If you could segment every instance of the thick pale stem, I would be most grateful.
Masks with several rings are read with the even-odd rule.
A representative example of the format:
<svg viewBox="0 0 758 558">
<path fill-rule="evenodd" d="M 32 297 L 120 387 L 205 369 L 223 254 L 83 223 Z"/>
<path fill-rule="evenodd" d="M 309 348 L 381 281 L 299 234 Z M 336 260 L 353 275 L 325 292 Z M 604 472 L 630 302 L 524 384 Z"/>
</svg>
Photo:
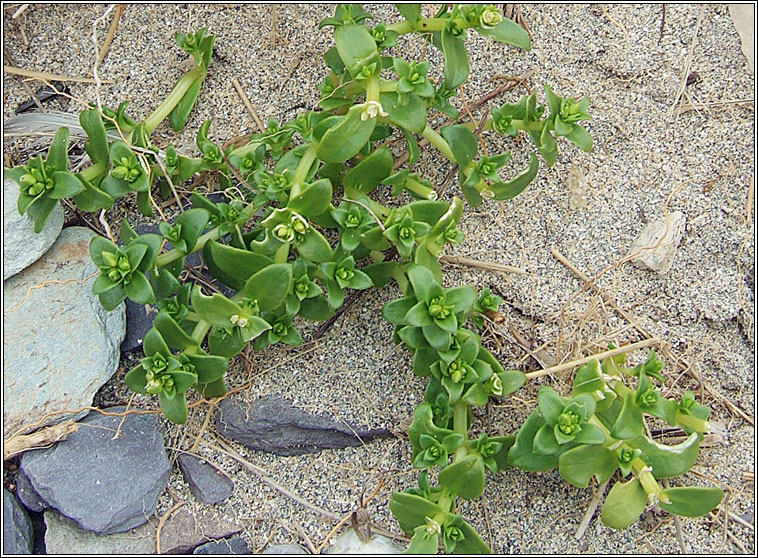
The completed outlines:
<svg viewBox="0 0 758 558">
<path fill-rule="evenodd" d="M 372 101 L 379 102 L 380 98 L 380 81 L 378 75 L 374 75 L 367 79 L 366 84 L 366 102 Z"/>
<path fill-rule="evenodd" d="M 464 438 L 467 437 L 468 431 L 468 405 L 463 401 L 459 401 L 454 405 L 453 420 L 453 428 L 455 432 L 464 436 Z M 467 455 L 466 447 L 462 445 L 455 451 L 454 462 L 459 461 Z"/>
<path fill-rule="evenodd" d="M 455 157 L 447 141 L 428 124 L 422 133 L 422 136 L 438 149 L 446 158 L 455 163 L 456 161 Z"/>
<path fill-rule="evenodd" d="M 88 181 L 92 181 L 107 171 L 105 166 L 101 161 L 81 171 L 79 174 Z"/>
<path fill-rule="evenodd" d="M 152 133 L 157 127 L 171 112 L 181 100 L 192 85 L 196 80 L 202 78 L 204 70 L 199 66 L 196 67 L 182 76 L 168 96 L 165 99 L 144 122 L 147 133 Z"/>
<path fill-rule="evenodd" d="M 316 153 L 317 145 L 312 144 L 305 152 L 296 169 L 290 194 L 290 199 L 294 198 L 302 192 L 302 188 L 309 171 L 316 159 Z"/>
</svg>

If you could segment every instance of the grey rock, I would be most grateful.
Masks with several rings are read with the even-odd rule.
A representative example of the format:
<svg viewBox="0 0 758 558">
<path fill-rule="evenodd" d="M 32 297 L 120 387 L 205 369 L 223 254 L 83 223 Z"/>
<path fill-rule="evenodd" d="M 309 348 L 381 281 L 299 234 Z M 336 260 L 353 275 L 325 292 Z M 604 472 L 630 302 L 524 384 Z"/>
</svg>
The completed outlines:
<svg viewBox="0 0 758 558">
<path fill-rule="evenodd" d="M 52 510 L 47 510 L 44 515 L 47 531 L 45 537 L 45 541 L 48 554 L 78 555 L 83 554 L 107 555 L 116 554 L 157 554 L 156 523 L 147 523 L 126 532 L 107 535 L 101 535 L 81 529 L 76 523 Z M 161 531 L 161 553 L 166 554 L 187 554 L 197 547 L 212 540 L 221 539 L 239 534 L 243 528 L 214 515 L 205 515 L 195 516 L 184 507 L 169 517 Z"/>
<path fill-rule="evenodd" d="M 298 545 L 290 544 L 284 545 L 275 545 L 269 546 L 260 554 L 279 554 L 290 555 L 305 554 L 309 554 L 307 550 L 302 547 Z"/>
<path fill-rule="evenodd" d="M 64 212 L 60 202 L 51 213 L 45 226 L 40 233 L 34 233 L 33 219 L 28 215 L 19 215 L 17 207 L 17 201 L 19 193 L 19 187 L 15 181 L 8 179 L 4 179 L 3 204 L 3 280 L 7 279 L 21 271 L 41 257 L 53 244 L 61 232 L 64 220 Z"/>
<path fill-rule="evenodd" d="M 641 267 L 646 267 L 661 274 L 665 274 L 671 269 L 676 252 L 685 230 L 686 219 L 683 213 L 679 211 L 675 211 L 662 218 L 648 224 L 634 241 L 627 256 L 632 258 L 632 262 Z"/>
<path fill-rule="evenodd" d="M 196 548 L 192 554 L 252 554 L 245 540 L 239 537 L 234 537 L 234 538 L 208 542 Z"/>
<path fill-rule="evenodd" d="M 741 49 L 747 60 L 750 69 L 754 74 L 755 36 L 755 5 L 745 4 L 729 4 L 729 14 L 741 39 Z"/>
<path fill-rule="evenodd" d="M 152 327 L 157 311 L 152 305 L 146 314 L 146 306 L 127 299 L 125 302 L 126 308 L 126 334 L 123 341 L 119 347 L 122 352 L 129 352 L 141 348 L 145 336 Z"/>
<path fill-rule="evenodd" d="M 32 554 L 32 549 L 33 535 L 31 522 L 27 513 L 16 497 L 10 492 L 4 488 L 3 491 L 3 554 Z"/>
<path fill-rule="evenodd" d="M 390 538 L 380 535 L 375 535 L 365 544 L 351 527 L 347 532 L 337 538 L 325 551 L 326 554 L 350 554 L 375 555 L 398 554 L 404 552 L 405 549 L 395 544 Z"/>
<path fill-rule="evenodd" d="M 232 494 L 234 487 L 233 481 L 222 471 L 210 463 L 196 456 L 184 453 L 179 455 L 178 460 L 179 467 L 188 483 L 192 494 L 200 501 L 207 504 L 215 504 L 224 500 Z"/>
<path fill-rule="evenodd" d="M 198 546 L 214 540 L 225 539 L 240 534 L 243 530 L 243 526 L 231 522 L 218 515 L 211 513 L 201 513 L 194 515 L 184 506 L 173 514 L 165 524 L 161 532 L 161 552 L 167 554 L 189 554 Z"/>
<path fill-rule="evenodd" d="M 41 512 L 49 507 L 46 503 L 36 491 L 26 475 L 19 469 L 16 479 L 16 495 L 23 505 L 28 509 L 34 512 Z"/>
<path fill-rule="evenodd" d="M 374 438 L 392 436 L 391 432 L 385 429 L 368 430 L 351 427 L 332 418 L 308 413 L 293 406 L 290 401 L 272 395 L 263 397 L 250 404 L 230 398 L 223 399 L 219 404 L 216 422 L 217 429 L 222 435 L 241 443 L 250 449 L 269 452 L 284 456 L 299 455 L 316 452 L 328 448 L 340 448 L 360 446 Z"/>
<path fill-rule="evenodd" d="M 47 510 L 44 514 L 44 520 L 46 525 L 45 540 L 45 546 L 48 554 L 72 555 L 80 555 L 87 554 L 104 556 L 118 554 L 136 555 L 141 554 L 154 554 L 156 550 L 155 533 L 156 528 L 149 523 L 123 533 L 108 535 L 100 535 L 82 529 L 73 521 L 52 510 Z"/>
<path fill-rule="evenodd" d="M 93 413 L 83 419 L 78 430 L 48 449 L 28 451 L 22 455 L 20 466 L 37 492 L 48 505 L 74 521 L 82 528 L 100 534 L 111 534 L 129 530 L 146 522 L 156 509 L 157 501 L 164 488 L 170 473 L 170 465 L 163 444 L 163 436 L 158 427 L 158 418 L 154 415 L 111 416 Z M 114 407 L 109 410 L 116 412 L 123 411 L 125 407 Z M 119 437 L 113 440 L 114 432 L 120 427 Z"/>
<path fill-rule="evenodd" d="M 4 437 L 50 412 L 91 405 L 94 394 L 116 371 L 120 357 L 119 346 L 124 336 L 125 320 L 123 304 L 111 312 L 106 312 L 91 291 L 96 269 L 89 256 L 89 243 L 95 233 L 83 227 L 67 227 L 60 235 L 55 243 L 45 255 L 22 272 L 4 281 L 3 306 L 4 310 L 3 361 L 4 401 Z M 28 290 L 46 281 L 58 281 L 64 284 L 47 284 L 43 287 Z M 68 419 L 71 415 L 57 415 L 56 420 Z"/>
</svg>

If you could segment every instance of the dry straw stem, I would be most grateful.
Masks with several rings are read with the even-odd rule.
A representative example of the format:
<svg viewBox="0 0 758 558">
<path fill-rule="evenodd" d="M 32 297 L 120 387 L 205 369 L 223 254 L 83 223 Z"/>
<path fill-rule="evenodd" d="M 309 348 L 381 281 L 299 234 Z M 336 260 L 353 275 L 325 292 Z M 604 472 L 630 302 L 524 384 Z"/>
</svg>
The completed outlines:
<svg viewBox="0 0 758 558">
<path fill-rule="evenodd" d="M 77 431 L 80 425 L 73 420 L 67 421 L 41 429 L 31 434 L 25 435 L 18 435 L 10 438 L 4 442 L 3 447 L 4 460 L 10 459 L 26 451 L 46 447 L 52 444 L 66 439 L 68 435 Z"/>
<path fill-rule="evenodd" d="M 174 504 L 167 512 L 160 517 L 158 525 L 156 531 L 156 550 L 157 554 L 162 554 L 161 543 L 161 531 L 169 517 L 178 509 L 186 503 L 183 501 L 179 501 Z"/>
<path fill-rule="evenodd" d="M 509 273 L 524 275 L 529 274 L 524 269 L 512 266 L 490 262 L 478 260 L 466 257 L 458 256 L 443 256 L 439 259 L 444 262 L 456 265 L 472 267 L 494 272 Z"/>
<path fill-rule="evenodd" d="M 633 351 L 634 350 L 661 344 L 661 340 L 657 338 L 651 338 L 642 341 L 607 351 L 602 352 L 591 356 L 565 363 L 534 372 L 527 373 L 526 377 L 530 380 L 544 376 L 553 374 L 586 364 L 595 359 L 600 360 Z"/>
<path fill-rule="evenodd" d="M 686 88 L 687 84 L 687 79 L 689 75 L 698 35 L 705 12 L 705 6 L 701 6 L 695 29 L 689 48 L 678 90 L 673 104 L 669 111 L 669 116 L 681 114 L 681 110 L 677 111 L 677 107 Z"/>
<path fill-rule="evenodd" d="M 6 73 L 44 81 L 73 82 L 92 83 L 96 83 L 96 80 L 92 78 L 74 77 L 35 71 L 23 69 L 7 65 L 4 65 L 4 70 Z M 100 83 L 106 83 L 113 84 L 114 80 L 100 80 Z"/>
<path fill-rule="evenodd" d="M 122 14 L 126 7 L 126 4 L 120 4 L 116 6 L 116 10 L 107 35 L 100 50 L 96 65 L 97 67 L 101 64 L 108 52 L 110 46 L 117 30 L 119 21 Z"/>
<path fill-rule="evenodd" d="M 231 80 L 231 83 L 237 92 L 240 98 L 248 111 L 251 115 L 259 129 L 262 134 L 266 131 L 266 128 L 246 95 L 239 82 L 236 78 Z"/>
</svg>

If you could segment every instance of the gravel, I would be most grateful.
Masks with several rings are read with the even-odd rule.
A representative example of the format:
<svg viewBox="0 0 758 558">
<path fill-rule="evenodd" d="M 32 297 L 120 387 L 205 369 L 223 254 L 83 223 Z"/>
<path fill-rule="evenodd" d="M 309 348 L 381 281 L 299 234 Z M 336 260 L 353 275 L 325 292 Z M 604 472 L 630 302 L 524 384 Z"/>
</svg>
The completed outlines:
<svg viewBox="0 0 758 558">
<path fill-rule="evenodd" d="M 506 322 L 559 360 L 569 360 L 641 337 L 550 254 L 554 247 L 590 277 L 606 271 L 596 282 L 642 327 L 665 340 L 711 388 L 752 416 L 754 411 L 754 221 L 746 205 L 754 174 L 754 81 L 726 6 L 705 5 L 689 70 L 699 75 L 681 102 L 716 103 L 749 98 L 751 103 L 715 105 L 675 114 L 671 113 L 702 7 L 694 5 L 667 5 L 661 35 L 661 5 L 602 5 L 533 5 L 520 8 L 533 36 L 533 51 L 525 54 L 473 35 L 468 43 L 473 75 L 464 90 L 469 103 L 494 87 L 491 77 L 535 72 L 527 81 L 544 103 L 543 82 L 560 94 L 591 97 L 593 153 L 587 154 L 562 141 L 557 165 L 541 169 L 537 180 L 516 200 L 467 210 L 462 226 L 467 240 L 449 253 L 522 267 L 527 275 L 504 275 L 446 265 L 445 283 L 487 286 L 503 297 Z M 178 78 L 184 54 L 173 46 L 172 33 L 203 26 L 218 35 L 216 57 L 186 130 L 175 138 L 166 124 L 157 129 L 158 143 L 173 141 L 182 152 L 196 154 L 193 134 L 205 119 L 214 118 L 211 135 L 221 143 L 256 127 L 230 83 L 236 77 L 261 118 L 292 118 L 301 106 L 312 107 L 325 72 L 319 55 L 331 44 L 331 34 L 315 27 L 333 8 L 319 5 L 196 5 L 128 6 L 98 75 L 115 81 L 100 88 L 101 101 L 109 107 L 130 99 L 130 114 L 141 119 L 166 95 Z M 391 327 L 379 317 L 381 305 L 399 295 L 393 286 L 364 295 L 314 346 L 287 350 L 276 347 L 235 361 L 227 378 L 231 386 L 252 382 L 243 395 L 252 400 L 266 394 L 285 395 L 301 408 L 370 427 L 400 432 L 423 396 L 425 380 L 412 377 L 409 354 L 392 346 Z M 537 475 L 511 469 L 488 481 L 484 497 L 459 508 L 498 553 L 620 553 L 681 552 L 673 519 L 651 512 L 624 532 L 614 532 L 594 519 L 581 541 L 572 537 L 594 492 L 571 487 L 554 472 Z M 303 498 L 340 516 L 352 510 L 362 493 L 371 494 L 382 476 L 387 482 L 367 507 L 376 523 L 400 533 L 386 506 L 391 492 L 415 484 L 407 439 L 388 439 L 360 447 L 301 456 L 277 457 L 236 447 L 243 456 Z M 92 24 L 107 8 L 102 5 L 31 5 L 17 20 L 4 19 L 5 47 L 20 68 L 86 77 L 93 62 Z M 235 482 L 235 493 L 217 508 L 245 526 L 244 538 L 258 551 L 268 544 L 319 544 L 335 524 L 268 487 L 212 445 L 212 426 L 197 451 L 226 471 Z M 728 511 L 752 521 L 755 511 L 754 488 L 741 477 L 755 468 L 755 429 L 705 390 L 714 418 L 725 423 L 726 442 L 703 450 L 695 469 L 731 490 Z M 688 223 L 672 269 L 665 276 L 627 264 L 617 265 L 645 225 L 668 212 L 684 212 Z M 564 375 L 535 382 L 515 397 L 476 412 L 475 429 L 511 433 L 533 407 L 539 385 L 550 384 L 565 393 L 572 378 Z M 682 532 L 691 554 L 742 551 L 723 535 L 721 519 L 682 519 Z M 540 368 L 506 329 L 488 330 L 483 339 L 507 367 Z M 207 408 L 197 407 L 185 428 L 170 427 L 167 445 L 186 449 L 199 433 Z M 490 151 L 513 149 L 513 174 L 525 166 L 530 147 L 484 134 Z M 18 77 L 6 75 L 3 81 L 6 119 L 28 96 Z M 436 154 L 425 154 L 415 170 L 437 183 L 448 173 L 449 164 Z M 753 533 L 730 520 L 729 531 L 749 553 L 755 552 Z M 698 388 L 690 374 L 678 374 L 668 358 L 673 391 Z M 114 231 L 125 214 L 135 215 L 133 204 L 120 200 L 107 216 Z M 192 497 L 176 466 L 168 485 L 182 501 Z M 417 38 L 403 38 L 396 52 L 419 57 L 424 44 Z M 71 93 L 80 99 L 95 100 L 95 86 L 72 82 Z M 574 165 L 586 177 L 578 204 L 569 171 Z M 19 161 L 25 141 L 5 139 L 5 152 Z M 369 10 L 388 21 L 397 19 L 389 5 Z M 52 101 L 51 108 L 79 110 L 74 100 Z M 711 485 L 708 479 L 688 473 L 681 483 Z M 495 102 L 515 101 L 525 90 L 513 89 Z M 159 502 L 159 515 L 174 504 L 166 493 Z M 110 16 L 97 27 L 100 42 L 106 34 Z M 113 385 L 111 397 L 129 397 L 124 388 Z M 155 406 L 152 400 L 136 396 L 134 406 Z M 430 48 L 426 57 L 437 65 L 442 57 Z M 306 324 L 302 332 L 307 341 L 316 327 Z M 443 198 L 458 190 L 453 183 Z M 644 354 L 629 355 L 636 363 Z"/>
</svg>

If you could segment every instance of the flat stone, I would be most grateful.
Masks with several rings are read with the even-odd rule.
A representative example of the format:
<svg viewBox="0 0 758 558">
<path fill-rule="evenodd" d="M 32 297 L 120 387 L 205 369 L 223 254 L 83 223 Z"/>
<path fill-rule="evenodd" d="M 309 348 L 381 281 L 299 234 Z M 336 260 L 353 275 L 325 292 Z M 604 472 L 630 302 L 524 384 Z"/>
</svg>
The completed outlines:
<svg viewBox="0 0 758 558">
<path fill-rule="evenodd" d="M 683 213 L 679 211 L 675 211 L 662 218 L 647 224 L 635 240 L 629 250 L 628 257 L 633 257 L 632 262 L 639 267 L 645 267 L 664 275 L 671 269 L 676 252 L 685 230 L 686 219 Z"/>
<path fill-rule="evenodd" d="M 33 540 L 32 525 L 29 516 L 24 508 L 13 494 L 3 487 L 3 555 L 16 554 L 32 554 Z"/>
<path fill-rule="evenodd" d="M 310 553 L 305 549 L 299 545 L 289 544 L 284 545 L 275 545 L 269 546 L 260 554 L 278 554 L 289 555 L 306 554 Z"/>
<path fill-rule="evenodd" d="M 21 456 L 20 466 L 35 490 L 48 505 L 74 521 L 82 528 L 100 534 L 110 534 L 126 531 L 145 523 L 154 513 L 158 499 L 169 477 L 170 469 L 156 415 L 143 415 L 109 416 L 94 412 L 80 421 L 80 428 L 66 439 L 47 449 L 28 451 Z M 123 411 L 125 407 L 114 407 L 108 410 L 115 412 Z M 118 427 L 121 431 L 117 439 L 112 439 Z"/>
<path fill-rule="evenodd" d="M 291 402 L 277 396 L 265 396 L 250 404 L 231 398 L 224 399 L 219 403 L 216 424 L 219 434 L 239 442 L 251 449 L 286 456 L 317 452 L 327 448 L 340 448 L 361 446 L 366 442 L 379 437 L 388 437 L 393 434 L 385 429 L 369 430 L 351 427 L 330 417 L 311 414 L 293 406 Z"/>
<path fill-rule="evenodd" d="M 252 554 L 245 540 L 239 537 L 234 537 L 234 538 L 208 542 L 196 548 L 192 554 Z"/>
<path fill-rule="evenodd" d="M 156 527 L 149 523 L 125 532 L 108 535 L 100 535 L 82 529 L 73 521 L 52 510 L 48 510 L 43 513 L 46 527 L 45 538 L 45 546 L 48 554 L 72 555 L 82 555 L 86 554 L 106 556 L 116 554 L 154 554 L 156 550 L 155 533 Z"/>
<path fill-rule="evenodd" d="M 45 522 L 47 526 L 45 541 L 48 554 L 78 555 L 83 554 L 107 555 L 114 554 L 157 554 L 156 534 L 157 521 L 150 522 L 125 532 L 107 535 L 102 535 L 82 529 L 73 521 L 52 510 L 47 510 L 44 515 Z M 165 554 L 189 554 L 198 546 L 210 541 L 233 536 L 242 532 L 243 527 L 211 514 L 195 516 L 185 508 L 180 508 L 168 518 L 161 530 L 161 552 Z"/>
<path fill-rule="evenodd" d="M 36 491 L 26 475 L 20 470 L 18 470 L 16 481 L 16 495 L 23 505 L 28 509 L 34 512 L 41 512 L 49 507 L 46 503 Z"/>
<path fill-rule="evenodd" d="M 380 535 L 375 535 L 365 544 L 351 527 L 347 532 L 337 538 L 325 551 L 326 554 L 352 554 L 371 555 L 398 554 L 404 552 L 405 549 L 395 544 L 390 538 Z"/>
<path fill-rule="evenodd" d="M 125 314 L 123 304 L 111 312 L 106 312 L 91 291 L 97 269 L 90 259 L 89 244 L 95 233 L 83 227 L 65 228 L 49 251 L 32 265 L 4 282 L 3 305 L 4 310 L 3 363 L 4 397 L 4 437 L 51 412 L 91 405 L 95 393 L 116 371 L 120 357 L 119 346 L 125 333 Z M 69 419 L 72 415 L 57 415 L 55 421 Z M 56 281 L 64 284 L 48 283 L 39 288 L 42 283 Z"/>
<path fill-rule="evenodd" d="M 20 189 L 15 181 L 8 179 L 4 179 L 3 204 L 3 280 L 7 279 L 21 271 L 40 258 L 53 244 L 61 232 L 64 220 L 64 210 L 59 202 L 51 213 L 45 226 L 40 233 L 34 233 L 33 219 L 28 215 L 19 215 L 17 207 L 17 201 Z"/>
<path fill-rule="evenodd" d="M 188 484 L 193 495 L 200 501 L 207 504 L 215 504 L 224 500 L 232 494 L 234 487 L 233 481 L 222 471 L 212 464 L 194 455 L 182 453 L 178 458 L 178 464 Z"/>
<path fill-rule="evenodd" d="M 243 526 L 227 520 L 220 516 L 209 512 L 193 515 L 186 507 L 182 507 L 169 517 L 161 531 L 161 551 L 166 554 L 189 554 L 198 546 L 214 540 L 225 539 L 240 534 L 243 530 Z"/>
</svg>

